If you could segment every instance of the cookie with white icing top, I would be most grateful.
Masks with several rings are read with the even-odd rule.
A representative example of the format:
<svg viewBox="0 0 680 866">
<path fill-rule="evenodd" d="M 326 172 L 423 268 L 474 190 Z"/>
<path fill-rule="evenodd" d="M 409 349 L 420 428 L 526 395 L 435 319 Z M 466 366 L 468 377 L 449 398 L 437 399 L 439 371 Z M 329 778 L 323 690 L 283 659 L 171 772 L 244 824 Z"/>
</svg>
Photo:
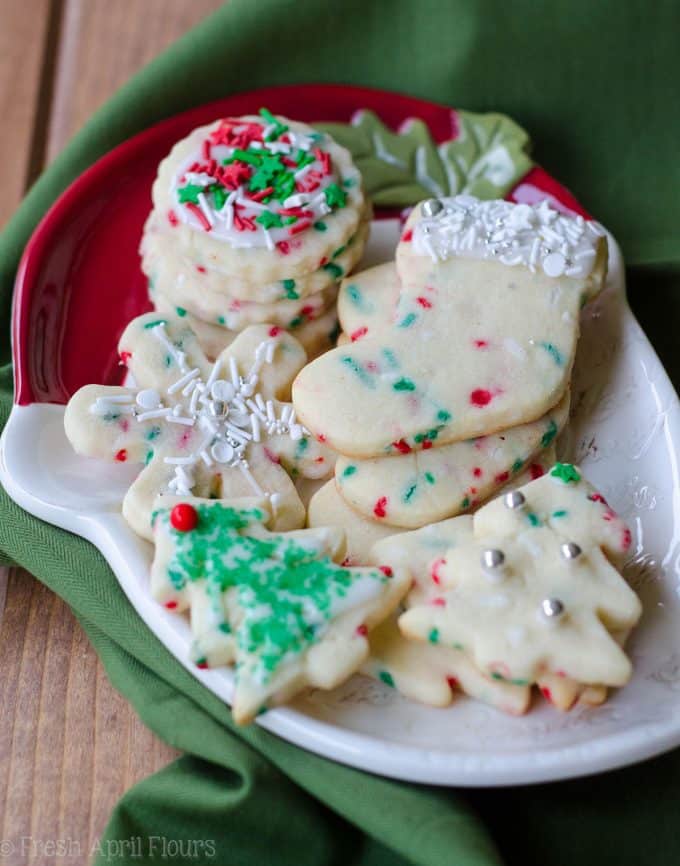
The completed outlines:
<svg viewBox="0 0 680 866">
<path fill-rule="evenodd" d="M 345 456 L 365 458 L 397 453 L 403 443 L 416 450 L 492 433 L 537 419 L 557 403 L 567 388 L 579 331 L 579 306 L 599 290 L 606 270 L 606 241 L 573 219 L 573 230 L 588 234 L 582 244 L 589 244 L 591 269 L 587 275 L 551 275 L 532 265 L 458 254 L 434 261 L 427 253 L 399 252 L 414 242 L 401 242 L 397 257 L 400 291 L 393 320 L 353 343 L 331 352 L 306 367 L 296 378 L 293 390 L 295 407 L 309 429 Z M 541 206 L 532 210 L 536 239 L 556 213 Z M 414 238 L 419 222 L 420 207 L 411 218 Z M 490 203 L 478 202 L 469 208 L 481 208 Z"/>
<path fill-rule="evenodd" d="M 271 335 L 269 326 L 252 326 L 241 333 L 213 364 L 208 361 L 192 330 L 181 317 L 150 313 L 133 320 L 120 338 L 119 351 L 138 387 L 89 385 L 79 390 L 70 401 L 65 412 L 65 433 L 79 454 L 117 462 L 130 462 L 144 466 L 123 500 L 123 515 L 137 533 L 150 539 L 152 503 L 159 493 L 224 497 L 250 495 L 269 497 L 276 529 L 291 529 L 304 525 L 305 511 L 289 474 L 321 479 L 331 473 L 334 457 L 297 422 L 292 406 L 280 400 L 289 394 L 291 379 L 306 361 L 302 346 L 284 330 Z"/>
<path fill-rule="evenodd" d="M 177 246 L 192 262 L 205 262 L 211 268 L 218 267 L 243 283 L 268 285 L 277 281 L 305 276 L 319 269 L 355 235 L 366 207 L 360 174 L 352 162 L 349 152 L 307 125 L 272 115 L 264 110 L 260 115 L 224 119 L 197 129 L 175 145 L 166 159 L 161 162 L 152 193 L 155 212 L 171 226 Z"/>
<path fill-rule="evenodd" d="M 156 549 L 151 578 L 152 591 L 156 599 L 170 609 L 180 611 L 190 607 L 193 638 L 192 660 L 201 668 L 236 663 L 233 715 L 239 725 L 250 721 L 266 707 L 286 701 L 307 686 L 332 689 L 356 671 L 368 654 L 367 633 L 393 611 L 409 586 L 406 572 L 380 567 L 352 568 L 336 564 L 343 556 L 343 533 L 337 529 L 319 529 L 275 534 L 266 527 L 271 518 L 268 503 L 263 500 L 212 501 L 186 498 L 159 501 L 153 519 Z"/>
</svg>

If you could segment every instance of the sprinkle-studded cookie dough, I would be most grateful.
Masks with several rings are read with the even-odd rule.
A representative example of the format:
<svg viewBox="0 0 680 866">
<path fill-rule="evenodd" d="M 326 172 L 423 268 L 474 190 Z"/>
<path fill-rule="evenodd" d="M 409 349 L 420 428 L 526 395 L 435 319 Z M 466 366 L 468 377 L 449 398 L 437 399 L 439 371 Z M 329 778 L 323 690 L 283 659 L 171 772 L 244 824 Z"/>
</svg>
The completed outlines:
<svg viewBox="0 0 680 866">
<path fill-rule="evenodd" d="M 291 529 L 304 525 L 305 511 L 290 476 L 322 478 L 332 472 L 333 456 L 297 421 L 292 405 L 279 400 L 288 395 L 292 378 L 306 360 L 303 348 L 283 330 L 273 335 L 269 326 L 253 326 L 245 330 L 213 363 L 208 362 L 192 330 L 181 317 L 149 313 L 132 321 L 119 342 L 120 355 L 138 387 L 89 385 L 77 392 L 67 406 L 64 423 L 67 436 L 77 453 L 122 463 L 129 462 L 144 465 L 123 501 L 123 515 L 137 533 L 151 539 L 150 519 L 153 501 L 159 493 L 226 497 L 252 495 L 269 498 L 275 529 Z"/>
<path fill-rule="evenodd" d="M 556 404 L 567 388 L 579 331 L 579 311 L 582 303 L 600 290 L 606 266 L 606 240 L 573 220 L 574 231 L 585 231 L 590 236 L 591 268 L 587 276 L 569 275 L 550 276 L 544 269 L 502 260 L 455 254 L 435 261 L 428 255 L 413 250 L 413 240 L 402 240 L 397 251 L 397 272 L 400 282 L 400 292 L 392 321 L 349 345 L 342 346 L 311 363 L 298 375 L 293 388 L 294 405 L 307 427 L 342 454 L 351 457 L 377 457 L 397 452 L 402 443 L 415 450 L 443 445 L 535 420 Z M 406 236 L 425 219 L 420 206 L 408 220 Z M 537 239 L 543 238 L 542 226 L 533 226 Z M 444 213 L 449 200 L 441 200 Z M 548 209 L 554 221 L 559 214 Z"/>
<path fill-rule="evenodd" d="M 343 557 L 343 533 L 336 528 L 274 533 L 265 528 L 270 518 L 270 504 L 263 500 L 210 501 L 193 498 L 161 501 L 153 516 L 156 552 L 152 568 L 152 593 L 169 610 L 181 611 L 189 607 L 194 638 L 192 657 L 198 668 L 236 663 L 233 712 L 236 723 L 245 724 L 270 705 L 283 702 L 308 686 L 333 689 L 358 669 L 368 654 L 367 633 L 392 612 L 409 586 L 406 572 L 385 567 L 349 568 L 333 561 Z"/>
</svg>

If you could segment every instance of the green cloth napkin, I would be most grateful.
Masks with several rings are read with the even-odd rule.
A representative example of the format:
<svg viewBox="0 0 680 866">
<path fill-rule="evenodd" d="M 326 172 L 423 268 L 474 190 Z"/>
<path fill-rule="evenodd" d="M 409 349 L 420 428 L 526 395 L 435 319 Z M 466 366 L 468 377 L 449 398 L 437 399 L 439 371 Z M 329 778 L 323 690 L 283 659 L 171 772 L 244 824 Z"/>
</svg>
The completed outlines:
<svg viewBox="0 0 680 866">
<path fill-rule="evenodd" d="M 357 83 L 397 90 L 475 111 L 502 110 L 531 132 L 538 160 L 573 191 L 617 235 L 632 270 L 629 290 L 634 307 L 676 383 L 680 381 L 675 332 L 680 306 L 680 161 L 677 157 L 680 7 L 674 2 L 563 0 L 540 4 L 526 0 L 344 0 L 232 0 L 143 70 L 93 117 L 39 180 L 0 239 L 0 328 L 8 336 L 12 283 L 19 256 L 35 224 L 60 191 L 93 160 L 131 134 L 177 111 L 236 91 L 273 84 L 318 81 Z M 154 731 L 187 754 L 123 796 L 95 853 L 100 863 L 198 863 L 242 866 L 491 866 L 498 863 L 549 866 L 662 866 L 680 863 L 680 755 L 677 751 L 644 764 L 591 779 L 516 789 L 468 791 L 419 787 L 370 776 L 313 756 L 254 727 L 235 732 L 227 708 L 175 662 L 134 613 L 100 554 L 86 542 L 27 516 L 0 492 L 0 548 L 3 558 L 28 568 L 71 605 L 99 653 L 112 680 Z M 8 338 L 0 347 L 0 421 L 5 422 L 13 397 Z"/>
</svg>

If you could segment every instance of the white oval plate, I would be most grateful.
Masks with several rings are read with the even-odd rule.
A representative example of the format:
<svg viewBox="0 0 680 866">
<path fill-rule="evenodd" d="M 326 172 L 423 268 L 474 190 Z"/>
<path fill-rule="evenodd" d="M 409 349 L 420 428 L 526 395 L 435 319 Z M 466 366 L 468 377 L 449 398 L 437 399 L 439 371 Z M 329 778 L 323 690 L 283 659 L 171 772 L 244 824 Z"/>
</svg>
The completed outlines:
<svg viewBox="0 0 680 866">
<path fill-rule="evenodd" d="M 680 486 L 679 474 L 680 406 L 670 380 L 625 301 L 623 264 L 618 247 L 610 236 L 610 273 L 605 293 L 585 311 L 573 384 L 573 406 L 567 457 L 580 464 L 616 510 L 629 522 L 634 535 L 633 552 L 624 572 L 643 599 L 644 615 L 628 646 L 636 667 L 631 683 L 597 709 L 578 708 L 564 715 L 540 700 L 527 716 L 515 719 L 462 696 L 448 709 L 433 709 L 410 702 L 382 684 L 357 676 L 333 692 L 312 691 L 287 708 L 273 710 L 258 718 L 257 723 L 284 738 L 314 752 L 361 769 L 409 781 L 464 786 L 518 785 L 585 775 L 639 761 L 680 744 Z M 0 481 L 17 503 L 36 516 L 89 539 L 102 552 L 140 616 L 181 663 L 219 698 L 230 703 L 233 682 L 230 670 L 199 670 L 189 662 L 190 629 L 186 620 L 159 607 L 148 594 L 148 576 L 153 548 L 134 534 L 120 516 L 120 502 L 136 470 L 78 457 L 73 453 L 63 431 L 63 407 L 46 404 L 14 407 L 0 442 Z M 391 259 L 400 231 L 397 220 L 375 222 L 365 265 Z"/>
</svg>

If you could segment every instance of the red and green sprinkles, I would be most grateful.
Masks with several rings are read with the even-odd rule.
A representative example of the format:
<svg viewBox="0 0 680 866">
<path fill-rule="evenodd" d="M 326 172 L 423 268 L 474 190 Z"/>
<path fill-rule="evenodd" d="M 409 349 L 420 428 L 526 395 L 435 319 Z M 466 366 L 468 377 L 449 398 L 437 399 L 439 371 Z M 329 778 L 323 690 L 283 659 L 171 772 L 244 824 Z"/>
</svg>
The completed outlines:
<svg viewBox="0 0 680 866">
<path fill-rule="evenodd" d="M 304 544 L 283 534 L 249 533 L 250 528 L 265 521 L 267 516 L 258 508 L 233 508 L 217 501 L 210 504 L 179 503 L 171 510 L 159 510 L 154 516 L 154 523 L 170 540 L 173 549 L 166 567 L 167 577 L 175 589 L 180 590 L 189 582 L 206 581 L 206 593 L 212 598 L 236 589 L 238 609 L 225 614 L 215 627 L 228 634 L 233 631 L 241 660 L 236 672 L 237 680 L 244 675 L 261 684 L 267 683 L 282 663 L 293 660 L 321 639 L 338 610 L 342 609 L 353 586 L 359 581 L 369 581 L 382 586 L 389 578 L 379 569 L 354 569 L 338 565 L 320 550 L 318 544 Z M 195 658 L 206 660 L 197 641 Z M 224 611 L 229 605 L 218 605 L 218 611 Z"/>
</svg>

